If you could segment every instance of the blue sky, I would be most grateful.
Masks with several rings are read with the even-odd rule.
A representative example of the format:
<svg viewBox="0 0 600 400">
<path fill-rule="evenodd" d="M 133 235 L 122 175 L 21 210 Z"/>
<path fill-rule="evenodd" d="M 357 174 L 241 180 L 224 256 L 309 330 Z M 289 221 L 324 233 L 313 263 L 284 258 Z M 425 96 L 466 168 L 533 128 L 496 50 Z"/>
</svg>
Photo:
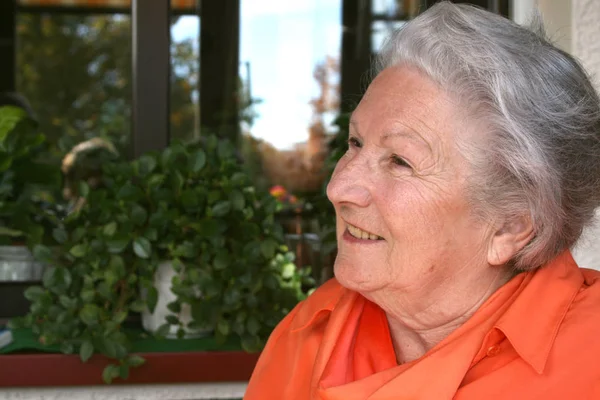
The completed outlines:
<svg viewBox="0 0 600 400">
<path fill-rule="evenodd" d="M 252 96 L 263 100 L 256 108 L 259 116 L 251 130 L 252 134 L 269 142 L 279 149 L 289 148 L 295 143 L 305 141 L 308 135 L 307 130 L 311 119 L 312 113 L 309 101 L 318 94 L 318 89 L 312 75 L 315 65 L 329 55 L 339 57 L 341 38 L 341 0 L 299 0 L 295 1 L 269 0 L 241 0 L 240 63 L 249 62 L 251 67 Z M 194 17 L 184 17 L 172 29 L 173 39 L 178 40 L 196 36 L 198 31 L 198 20 Z"/>
</svg>

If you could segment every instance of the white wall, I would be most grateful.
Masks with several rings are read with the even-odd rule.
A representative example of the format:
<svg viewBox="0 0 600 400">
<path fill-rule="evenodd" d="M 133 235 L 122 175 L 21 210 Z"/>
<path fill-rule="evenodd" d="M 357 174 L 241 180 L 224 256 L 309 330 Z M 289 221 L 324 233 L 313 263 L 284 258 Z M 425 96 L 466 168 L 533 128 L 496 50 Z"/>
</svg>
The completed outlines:
<svg viewBox="0 0 600 400">
<path fill-rule="evenodd" d="M 513 0 L 511 6 L 512 14 L 511 18 L 516 22 L 522 25 L 526 25 L 535 9 L 539 10 L 543 18 L 544 24 L 549 37 L 560 48 L 570 53 L 572 46 L 572 0 Z"/>
<path fill-rule="evenodd" d="M 591 76 L 596 86 L 597 90 L 600 89 L 600 0 L 513 0 L 512 5 L 513 14 L 511 18 L 520 24 L 526 24 L 536 6 L 542 15 L 547 32 L 557 46 L 578 58 Z M 600 270 L 600 209 L 596 214 L 596 223 L 585 231 L 583 236 L 572 251 L 575 259 L 581 267 L 591 268 Z"/>
<path fill-rule="evenodd" d="M 572 12 L 571 16 L 572 24 L 572 54 L 580 60 L 585 68 L 592 77 L 597 89 L 600 89 L 600 0 L 564 0 L 572 4 Z M 592 268 L 600 270 L 600 210 L 596 212 L 597 218 L 596 224 L 586 231 L 582 239 L 573 252 L 576 259 L 580 266 Z"/>
</svg>

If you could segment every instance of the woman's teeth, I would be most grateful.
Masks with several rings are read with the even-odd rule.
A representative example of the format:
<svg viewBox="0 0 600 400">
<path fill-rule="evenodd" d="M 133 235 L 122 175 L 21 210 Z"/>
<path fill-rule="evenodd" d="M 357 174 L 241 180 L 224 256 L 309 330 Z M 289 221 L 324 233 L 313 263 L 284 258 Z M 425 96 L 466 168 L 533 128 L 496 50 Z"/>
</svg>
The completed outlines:
<svg viewBox="0 0 600 400">
<path fill-rule="evenodd" d="M 360 239 L 369 240 L 379 240 L 383 239 L 378 236 L 368 232 L 361 230 L 361 229 L 354 226 L 348 224 L 347 227 L 349 232 L 352 236 Z"/>
</svg>

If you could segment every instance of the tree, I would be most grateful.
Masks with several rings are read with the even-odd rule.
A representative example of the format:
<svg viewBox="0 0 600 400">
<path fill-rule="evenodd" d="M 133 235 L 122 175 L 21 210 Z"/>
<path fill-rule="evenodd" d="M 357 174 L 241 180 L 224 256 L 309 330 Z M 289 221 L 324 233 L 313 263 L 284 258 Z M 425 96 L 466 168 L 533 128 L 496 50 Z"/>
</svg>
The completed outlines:
<svg viewBox="0 0 600 400">
<path fill-rule="evenodd" d="M 84 15 L 20 13 L 17 20 L 18 47 L 17 52 L 17 88 L 30 102 L 36 114 L 42 131 L 47 137 L 56 161 L 78 143 L 94 137 L 108 138 L 123 155 L 129 142 L 131 130 L 131 17 L 124 15 Z M 172 53 L 173 73 L 171 79 L 172 90 L 171 105 L 172 137 L 186 139 L 193 135 L 196 117 L 192 96 L 198 69 L 198 57 L 190 41 L 173 44 Z"/>
</svg>

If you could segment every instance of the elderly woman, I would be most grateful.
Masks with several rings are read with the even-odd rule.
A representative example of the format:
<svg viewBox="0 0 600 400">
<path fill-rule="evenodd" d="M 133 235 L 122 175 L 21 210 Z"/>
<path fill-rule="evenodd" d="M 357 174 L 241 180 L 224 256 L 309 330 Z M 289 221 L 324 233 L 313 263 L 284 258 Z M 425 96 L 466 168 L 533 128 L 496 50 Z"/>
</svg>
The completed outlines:
<svg viewBox="0 0 600 400">
<path fill-rule="evenodd" d="M 247 391 L 246 400 L 297 399 L 357 400 L 362 399 L 600 399 L 600 273 L 578 268 L 569 252 L 600 203 L 600 102 L 585 72 L 572 57 L 553 46 L 538 32 L 529 31 L 501 17 L 470 6 L 439 3 L 409 23 L 392 37 L 379 58 L 379 72 L 352 115 L 347 152 L 339 162 L 326 191 L 336 210 L 338 249 L 334 278 L 296 307 L 274 331 L 257 365 Z"/>
</svg>

